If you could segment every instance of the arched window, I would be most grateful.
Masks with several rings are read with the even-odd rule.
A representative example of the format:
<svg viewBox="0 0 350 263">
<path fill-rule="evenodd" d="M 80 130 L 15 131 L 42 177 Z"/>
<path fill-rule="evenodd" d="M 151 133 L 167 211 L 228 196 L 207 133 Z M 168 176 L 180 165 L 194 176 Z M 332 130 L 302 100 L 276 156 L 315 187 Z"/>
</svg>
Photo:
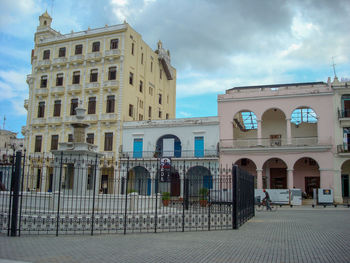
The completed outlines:
<svg viewBox="0 0 350 263">
<path fill-rule="evenodd" d="M 309 123 L 317 123 L 317 115 L 311 108 L 303 107 L 294 110 L 291 116 L 291 122 L 297 125 L 301 124 L 302 122 Z"/>
</svg>

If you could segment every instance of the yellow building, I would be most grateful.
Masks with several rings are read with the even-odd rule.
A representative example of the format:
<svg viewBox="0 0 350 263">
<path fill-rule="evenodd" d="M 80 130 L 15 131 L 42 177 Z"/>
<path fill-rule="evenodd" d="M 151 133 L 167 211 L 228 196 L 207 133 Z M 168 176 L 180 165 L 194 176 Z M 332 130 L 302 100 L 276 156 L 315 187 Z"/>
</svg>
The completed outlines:
<svg viewBox="0 0 350 263">
<path fill-rule="evenodd" d="M 105 154 L 105 165 L 111 174 L 116 168 L 116 163 L 122 140 L 122 123 L 126 121 L 156 119 L 170 119 L 175 118 L 176 80 L 176 70 L 170 65 L 170 53 L 162 47 L 162 42 L 158 42 L 157 50 L 153 51 L 142 39 L 141 35 L 125 22 L 123 24 L 94 29 L 89 28 L 85 31 L 62 34 L 51 28 L 52 17 L 46 12 L 39 17 L 39 25 L 34 37 L 35 45 L 31 55 L 32 73 L 27 76 L 27 82 L 29 86 L 29 99 L 25 100 L 24 105 L 28 112 L 26 126 L 21 129 L 25 136 L 25 147 L 32 161 L 36 158 L 51 157 L 50 151 L 57 149 L 59 142 L 65 142 L 73 140 L 73 131 L 70 124 L 75 120 L 75 109 L 80 102 L 87 111 L 86 122 L 90 125 L 87 131 L 87 142 L 97 145 L 98 151 Z M 44 191 L 48 187 L 46 181 L 41 179 L 46 174 L 46 169 L 42 167 L 32 179 L 33 183 L 28 183 L 28 187 L 39 188 Z"/>
</svg>

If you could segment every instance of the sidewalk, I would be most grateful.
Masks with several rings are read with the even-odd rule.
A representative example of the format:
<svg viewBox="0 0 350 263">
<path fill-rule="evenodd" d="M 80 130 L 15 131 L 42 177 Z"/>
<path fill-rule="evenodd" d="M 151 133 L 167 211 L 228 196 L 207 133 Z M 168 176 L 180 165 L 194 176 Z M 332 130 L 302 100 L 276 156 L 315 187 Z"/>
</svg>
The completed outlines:
<svg viewBox="0 0 350 263">
<path fill-rule="evenodd" d="M 11 238 L 4 236 L 0 236 L 0 258 L 30 262 L 150 262 L 154 263 L 163 262 L 280 262 L 293 262 L 350 262 L 350 209 L 336 208 L 323 208 L 301 207 L 297 208 L 284 207 L 274 212 L 257 212 L 255 217 L 246 223 L 238 230 L 174 233 L 140 234 L 117 235 L 113 234 L 108 235 L 82 236 L 27 236 Z"/>
</svg>

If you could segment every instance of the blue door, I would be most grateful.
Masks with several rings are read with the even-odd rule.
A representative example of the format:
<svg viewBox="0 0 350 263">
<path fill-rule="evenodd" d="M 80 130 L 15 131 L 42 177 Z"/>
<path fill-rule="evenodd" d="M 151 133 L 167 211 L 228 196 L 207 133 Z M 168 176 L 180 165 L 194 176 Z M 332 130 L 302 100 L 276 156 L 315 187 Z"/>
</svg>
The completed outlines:
<svg viewBox="0 0 350 263">
<path fill-rule="evenodd" d="M 213 184 L 212 180 L 212 176 L 210 175 L 208 176 L 203 176 L 203 188 L 210 189 L 212 189 L 212 184 Z"/>
<path fill-rule="evenodd" d="M 134 139 L 133 152 L 133 158 L 142 158 L 143 143 L 143 139 Z"/>
<path fill-rule="evenodd" d="M 204 157 L 204 137 L 202 136 L 198 137 L 195 137 L 195 157 Z"/>
<path fill-rule="evenodd" d="M 181 157 L 181 143 L 180 141 L 176 141 L 175 139 L 174 148 L 174 156 L 178 158 Z"/>
</svg>

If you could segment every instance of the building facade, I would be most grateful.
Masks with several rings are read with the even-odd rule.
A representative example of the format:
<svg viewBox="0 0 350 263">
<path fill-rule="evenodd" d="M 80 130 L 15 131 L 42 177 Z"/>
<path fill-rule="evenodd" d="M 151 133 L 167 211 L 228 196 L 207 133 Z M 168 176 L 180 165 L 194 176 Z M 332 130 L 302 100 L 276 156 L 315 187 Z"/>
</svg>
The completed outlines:
<svg viewBox="0 0 350 263">
<path fill-rule="evenodd" d="M 162 47 L 162 42 L 158 42 L 157 50 L 153 51 L 142 39 L 141 35 L 126 23 L 118 25 L 86 30 L 81 32 L 72 32 L 68 34 L 62 34 L 51 28 L 52 19 L 46 11 L 39 19 L 39 25 L 34 37 L 35 43 L 31 58 L 32 72 L 27 77 L 27 82 L 29 86 L 29 98 L 23 103 L 28 112 L 26 126 L 22 129 L 25 134 L 25 146 L 32 162 L 38 162 L 49 168 L 50 164 L 46 159 L 52 156 L 50 151 L 57 150 L 59 142 L 73 141 L 73 133 L 71 125 L 76 114 L 75 108 L 79 105 L 88 110 L 85 122 L 89 125 L 86 141 L 98 146 L 98 152 L 105 154 L 103 164 L 108 174 L 114 174 L 122 139 L 122 129 L 124 121 L 156 119 L 171 119 L 175 117 L 176 79 L 176 70 L 170 65 L 170 53 Z M 34 170 L 33 181 L 27 188 L 37 187 L 46 192 L 48 186 L 39 182 L 46 173 L 52 173 L 52 169 L 44 174 L 42 170 Z"/>
<path fill-rule="evenodd" d="M 17 133 L 2 129 L 0 129 L 0 163 L 7 163 L 16 151 L 23 151 L 24 145 L 24 139 L 22 138 L 17 138 Z"/>
<path fill-rule="evenodd" d="M 149 195 L 155 192 L 155 185 L 159 183 L 159 188 L 157 192 L 169 192 L 170 196 L 177 197 L 183 196 L 184 187 L 183 183 L 186 178 L 191 178 L 189 189 L 190 195 L 197 195 L 199 190 L 203 188 L 209 189 L 213 187 L 213 179 L 218 176 L 219 161 L 218 163 L 219 122 L 217 117 L 206 117 L 202 118 L 192 118 L 169 120 L 161 120 L 134 122 L 125 122 L 123 125 L 123 143 L 120 164 L 120 176 L 125 179 L 128 174 L 128 189 L 132 189 L 143 195 Z"/>
<path fill-rule="evenodd" d="M 334 138 L 337 149 L 334 160 L 334 165 L 338 178 L 341 178 L 341 190 L 344 201 L 349 200 L 350 184 L 349 185 L 350 169 L 350 81 L 339 81 L 336 77 L 331 85 L 334 92 L 334 123 L 335 131 Z"/>
<path fill-rule="evenodd" d="M 296 83 L 277 85 L 238 87 L 226 91 L 226 94 L 218 95 L 218 111 L 220 122 L 220 161 L 222 166 L 230 166 L 235 163 L 256 176 L 256 188 L 287 189 L 300 188 L 308 197 L 312 196 L 314 188 L 334 188 L 334 201 L 342 202 L 341 177 L 337 150 L 336 141 L 341 144 L 343 138 L 334 122 L 338 118 L 334 109 L 337 100 L 339 105 L 341 101 L 334 96 L 334 89 L 331 83 L 315 82 L 313 83 Z M 334 133 L 339 133 L 337 138 Z"/>
</svg>

